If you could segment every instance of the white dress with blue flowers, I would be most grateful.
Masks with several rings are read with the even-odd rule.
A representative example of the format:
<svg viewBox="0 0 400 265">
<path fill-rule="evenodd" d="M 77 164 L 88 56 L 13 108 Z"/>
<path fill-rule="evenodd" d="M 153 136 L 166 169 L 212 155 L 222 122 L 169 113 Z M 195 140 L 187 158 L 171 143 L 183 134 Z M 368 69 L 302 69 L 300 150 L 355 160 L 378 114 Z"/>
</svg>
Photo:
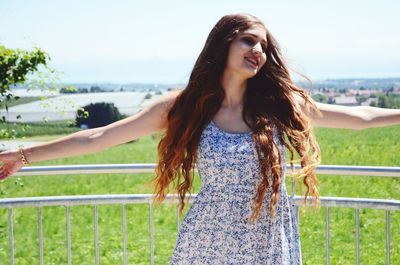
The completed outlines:
<svg viewBox="0 0 400 265">
<path fill-rule="evenodd" d="M 170 261 L 170 265 L 225 264 L 235 265 L 252 264 L 275 265 L 284 264 L 297 265 L 302 263 L 301 258 L 300 243 L 296 218 L 286 190 L 284 176 L 280 190 L 279 199 L 276 205 L 276 216 L 273 220 L 269 214 L 269 202 L 272 192 L 271 187 L 267 191 L 261 218 L 252 225 L 247 221 L 251 213 L 251 207 L 257 184 L 260 179 L 260 168 L 251 133 L 230 133 L 223 131 L 212 120 L 202 133 L 198 153 L 197 166 L 202 183 L 202 187 L 179 229 L 176 245 Z M 285 152 L 284 148 L 275 134 L 275 140 L 280 146 L 283 158 Z"/>
</svg>

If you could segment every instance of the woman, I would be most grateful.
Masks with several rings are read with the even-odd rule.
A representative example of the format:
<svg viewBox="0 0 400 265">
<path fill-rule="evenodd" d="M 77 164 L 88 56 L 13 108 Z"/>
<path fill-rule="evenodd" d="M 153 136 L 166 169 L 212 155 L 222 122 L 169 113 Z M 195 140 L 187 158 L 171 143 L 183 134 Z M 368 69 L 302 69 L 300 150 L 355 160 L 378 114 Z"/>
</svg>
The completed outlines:
<svg viewBox="0 0 400 265">
<path fill-rule="evenodd" d="M 260 20 L 248 14 L 225 15 L 213 28 L 195 65 L 186 88 L 163 97 L 147 109 L 133 116 L 104 127 L 81 131 L 47 143 L 23 149 L 6 151 L 0 154 L 0 159 L 4 164 L 0 170 L 0 179 L 4 179 L 28 163 L 97 152 L 165 129 L 165 134 L 158 147 L 159 159 L 154 181 L 156 201 L 163 201 L 170 185 L 179 194 L 180 210 L 184 209 L 184 197 L 191 190 L 193 178 L 192 168 L 196 163 L 202 180 L 202 187 L 180 228 L 171 264 L 301 264 L 300 244 L 297 223 L 285 188 L 285 149 L 289 150 L 291 157 L 297 152 L 302 168 L 299 175 L 308 189 L 306 195 L 312 195 L 318 203 L 317 179 L 313 171 L 320 160 L 320 152 L 312 131 L 312 124 L 320 126 L 358 129 L 396 124 L 400 124 L 400 110 L 388 110 L 369 107 L 346 107 L 314 103 L 310 97 L 293 83 L 276 42 Z"/>
</svg>

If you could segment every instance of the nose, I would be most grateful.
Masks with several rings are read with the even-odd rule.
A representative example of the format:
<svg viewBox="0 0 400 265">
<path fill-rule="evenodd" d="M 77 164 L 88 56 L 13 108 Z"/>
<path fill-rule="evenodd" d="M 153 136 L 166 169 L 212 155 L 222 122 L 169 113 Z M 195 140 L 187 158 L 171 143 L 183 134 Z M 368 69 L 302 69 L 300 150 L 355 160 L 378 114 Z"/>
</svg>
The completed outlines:
<svg viewBox="0 0 400 265">
<path fill-rule="evenodd" d="M 262 49 L 263 50 L 261 45 L 258 41 L 258 43 L 252 47 L 251 52 L 254 54 L 258 54 L 262 53 Z"/>
</svg>

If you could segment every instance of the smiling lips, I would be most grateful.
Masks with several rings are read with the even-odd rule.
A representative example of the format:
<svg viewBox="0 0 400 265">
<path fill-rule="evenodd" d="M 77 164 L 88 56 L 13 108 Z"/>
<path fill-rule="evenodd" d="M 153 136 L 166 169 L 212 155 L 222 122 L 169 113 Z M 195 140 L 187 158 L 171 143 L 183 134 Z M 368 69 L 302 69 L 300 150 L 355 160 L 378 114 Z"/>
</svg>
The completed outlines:
<svg viewBox="0 0 400 265">
<path fill-rule="evenodd" d="M 255 67 L 258 67 L 259 61 L 260 60 L 256 57 L 252 57 L 248 56 L 250 57 L 245 57 L 245 58 L 249 63 Z"/>
</svg>

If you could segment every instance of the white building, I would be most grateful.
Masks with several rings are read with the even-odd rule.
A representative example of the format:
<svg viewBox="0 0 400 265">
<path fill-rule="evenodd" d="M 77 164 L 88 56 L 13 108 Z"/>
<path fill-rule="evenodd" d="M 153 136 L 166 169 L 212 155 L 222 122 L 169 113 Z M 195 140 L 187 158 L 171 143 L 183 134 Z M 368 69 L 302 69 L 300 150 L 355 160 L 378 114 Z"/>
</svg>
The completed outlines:
<svg viewBox="0 0 400 265">
<path fill-rule="evenodd" d="M 338 97 L 336 97 L 334 98 L 335 104 L 340 105 L 350 106 L 354 106 L 359 105 L 357 101 L 355 96 L 348 96 L 342 95 Z"/>
</svg>

